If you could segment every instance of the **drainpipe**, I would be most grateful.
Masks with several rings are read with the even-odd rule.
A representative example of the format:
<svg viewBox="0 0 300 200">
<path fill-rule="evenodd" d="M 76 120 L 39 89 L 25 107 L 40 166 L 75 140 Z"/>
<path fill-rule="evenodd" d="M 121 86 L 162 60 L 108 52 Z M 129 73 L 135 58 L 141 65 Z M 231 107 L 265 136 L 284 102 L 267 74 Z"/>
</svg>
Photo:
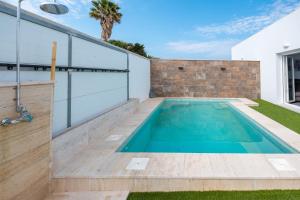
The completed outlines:
<svg viewBox="0 0 300 200">
<path fill-rule="evenodd" d="M 22 122 L 31 122 L 33 118 L 32 116 L 21 103 L 20 100 L 20 92 L 21 88 L 20 79 L 20 24 L 21 18 L 20 20 L 21 8 L 21 4 L 23 0 L 18 0 L 17 12 L 17 16 L 16 35 L 16 64 L 17 68 L 16 73 L 16 80 L 17 84 L 16 93 L 16 112 L 20 114 L 16 119 L 5 118 L 2 120 L 0 125 L 2 126 L 6 126 L 12 124 L 16 124 Z"/>
</svg>

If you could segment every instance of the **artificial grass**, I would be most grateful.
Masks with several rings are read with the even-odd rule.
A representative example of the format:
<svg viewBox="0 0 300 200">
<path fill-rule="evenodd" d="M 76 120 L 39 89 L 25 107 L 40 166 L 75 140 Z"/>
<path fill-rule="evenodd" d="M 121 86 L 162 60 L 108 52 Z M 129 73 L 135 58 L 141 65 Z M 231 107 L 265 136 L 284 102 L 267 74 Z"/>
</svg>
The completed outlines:
<svg viewBox="0 0 300 200">
<path fill-rule="evenodd" d="M 202 192 L 173 192 L 165 193 L 161 192 L 149 193 L 130 193 L 130 194 L 127 200 L 300 200 L 300 190 L 274 190 L 272 191 L 261 191 L 233 192 L 220 191 Z"/>
<path fill-rule="evenodd" d="M 257 106 L 252 107 L 252 108 L 261 113 L 278 122 L 290 129 L 300 134 L 300 114 L 284 108 L 266 101 L 259 99 L 257 99 L 256 102 L 259 103 L 259 106 L 255 107 Z"/>
</svg>

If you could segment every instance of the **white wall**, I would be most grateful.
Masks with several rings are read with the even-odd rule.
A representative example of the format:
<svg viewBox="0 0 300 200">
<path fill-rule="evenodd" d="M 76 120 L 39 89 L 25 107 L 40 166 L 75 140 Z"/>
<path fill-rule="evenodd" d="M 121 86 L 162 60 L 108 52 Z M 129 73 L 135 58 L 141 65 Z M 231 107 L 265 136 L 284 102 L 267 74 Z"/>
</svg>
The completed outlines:
<svg viewBox="0 0 300 200">
<path fill-rule="evenodd" d="M 53 41 L 57 41 L 57 65 L 62 65 L 66 66 L 68 61 L 68 35 L 33 23 L 26 21 L 22 20 L 21 25 L 21 30 L 20 59 L 22 63 L 31 63 L 46 64 L 50 65 L 51 61 L 51 46 Z M 0 62 L 10 62 L 15 63 L 16 57 L 16 18 L 12 16 L 2 13 L 0 13 L 0 23 L 1 27 L 0 36 L 0 49 L 1 47 L 0 56 Z"/>
<path fill-rule="evenodd" d="M 281 62 L 282 55 L 294 52 L 295 51 L 300 50 L 300 9 L 297 10 L 254 35 L 238 44 L 232 48 L 232 60 L 255 60 L 261 62 L 261 97 L 266 100 L 276 103 L 283 103 L 283 88 L 282 71 L 283 71 Z M 284 44 L 290 44 L 290 47 L 286 49 L 284 48 Z"/>
<path fill-rule="evenodd" d="M 31 21 L 37 20 L 43 22 L 43 26 L 37 23 L 24 20 L 21 21 L 21 64 L 29 64 L 50 65 L 51 61 L 51 46 L 53 41 L 57 41 L 57 66 L 68 66 L 68 58 L 69 34 L 77 35 L 72 37 L 72 67 L 93 68 L 99 68 L 127 70 L 127 56 L 129 59 L 130 67 L 130 84 L 129 93 L 131 98 L 138 98 L 142 101 L 148 98 L 150 87 L 150 60 L 142 57 L 116 47 L 113 47 L 98 40 L 85 35 L 77 31 L 26 12 L 27 16 L 31 17 Z M 72 72 L 71 89 L 71 120 L 72 126 L 82 122 L 127 101 L 127 72 L 80 72 L 75 70 Z M 67 127 L 67 110 L 68 88 L 68 71 L 56 71 L 56 78 L 54 103 L 53 136 L 55 136 Z M 16 55 L 15 51 L 16 41 L 15 31 L 16 29 L 16 18 L 9 13 L 0 11 L 0 23 L 1 27 L 0 36 L 0 63 L 15 63 Z M 21 71 L 21 81 L 49 80 L 50 76 L 49 71 L 36 71 L 26 69 L 28 71 Z M 15 71 L 9 71 L 5 68 L 1 67 L 0 72 L 0 82 L 15 81 Z M 1 10 L 6 10 L 15 11 L 14 7 L 0 1 Z M 54 27 L 59 27 L 59 30 L 55 30 Z M 86 40 L 78 37 L 88 38 Z"/>
<path fill-rule="evenodd" d="M 96 115 L 108 109 L 127 101 L 127 77 L 126 73 L 102 73 L 84 72 L 86 73 L 78 72 L 72 72 L 72 124 L 77 124 L 87 120 Z"/>
<path fill-rule="evenodd" d="M 103 68 L 122 69 L 126 69 L 127 67 L 127 57 L 126 53 L 124 53 L 93 43 L 76 37 L 72 37 L 72 65 L 78 67 Z"/>
<path fill-rule="evenodd" d="M 129 78 L 130 82 L 129 83 L 130 93 L 129 91 L 130 98 L 137 98 L 141 101 L 143 101 L 149 98 L 150 86 L 150 60 L 145 59 L 141 57 L 131 54 L 129 56 L 129 67 L 130 71 Z"/>
</svg>

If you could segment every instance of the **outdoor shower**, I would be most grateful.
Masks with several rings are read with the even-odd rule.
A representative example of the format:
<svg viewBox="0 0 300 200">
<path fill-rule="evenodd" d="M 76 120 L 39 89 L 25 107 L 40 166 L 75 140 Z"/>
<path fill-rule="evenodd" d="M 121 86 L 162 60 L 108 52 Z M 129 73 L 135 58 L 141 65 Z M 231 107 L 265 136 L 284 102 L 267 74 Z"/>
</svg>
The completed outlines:
<svg viewBox="0 0 300 200">
<path fill-rule="evenodd" d="M 27 111 L 24 105 L 22 105 L 20 97 L 21 86 L 20 83 L 20 25 L 21 17 L 20 19 L 21 11 L 21 4 L 23 0 L 18 0 L 17 11 L 17 15 L 16 36 L 16 69 L 17 67 L 16 74 L 16 80 L 17 84 L 16 93 L 16 112 L 20 114 L 19 118 L 14 119 L 6 118 L 2 120 L 0 125 L 6 126 L 6 125 L 19 123 L 20 122 L 31 122 L 33 118 L 31 114 Z M 56 0 L 55 0 L 47 2 L 41 3 L 40 8 L 42 10 L 45 12 L 58 15 L 67 13 L 69 11 L 67 7 L 67 6 L 64 5 L 56 2 Z"/>
</svg>

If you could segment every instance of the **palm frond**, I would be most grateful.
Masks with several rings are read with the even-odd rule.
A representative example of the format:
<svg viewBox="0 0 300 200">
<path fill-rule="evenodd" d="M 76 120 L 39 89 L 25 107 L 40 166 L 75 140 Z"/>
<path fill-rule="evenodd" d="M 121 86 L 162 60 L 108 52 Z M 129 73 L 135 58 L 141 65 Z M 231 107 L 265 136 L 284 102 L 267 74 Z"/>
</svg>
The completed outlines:
<svg viewBox="0 0 300 200">
<path fill-rule="evenodd" d="M 92 8 L 91 8 L 89 13 L 90 17 L 97 19 L 95 20 L 100 20 L 100 23 L 102 27 L 102 39 L 106 40 L 106 42 L 109 38 L 112 32 L 113 25 L 116 23 L 120 23 L 121 22 L 122 14 L 119 12 L 120 8 L 118 5 L 110 0 L 93 0 L 92 3 Z"/>
</svg>

